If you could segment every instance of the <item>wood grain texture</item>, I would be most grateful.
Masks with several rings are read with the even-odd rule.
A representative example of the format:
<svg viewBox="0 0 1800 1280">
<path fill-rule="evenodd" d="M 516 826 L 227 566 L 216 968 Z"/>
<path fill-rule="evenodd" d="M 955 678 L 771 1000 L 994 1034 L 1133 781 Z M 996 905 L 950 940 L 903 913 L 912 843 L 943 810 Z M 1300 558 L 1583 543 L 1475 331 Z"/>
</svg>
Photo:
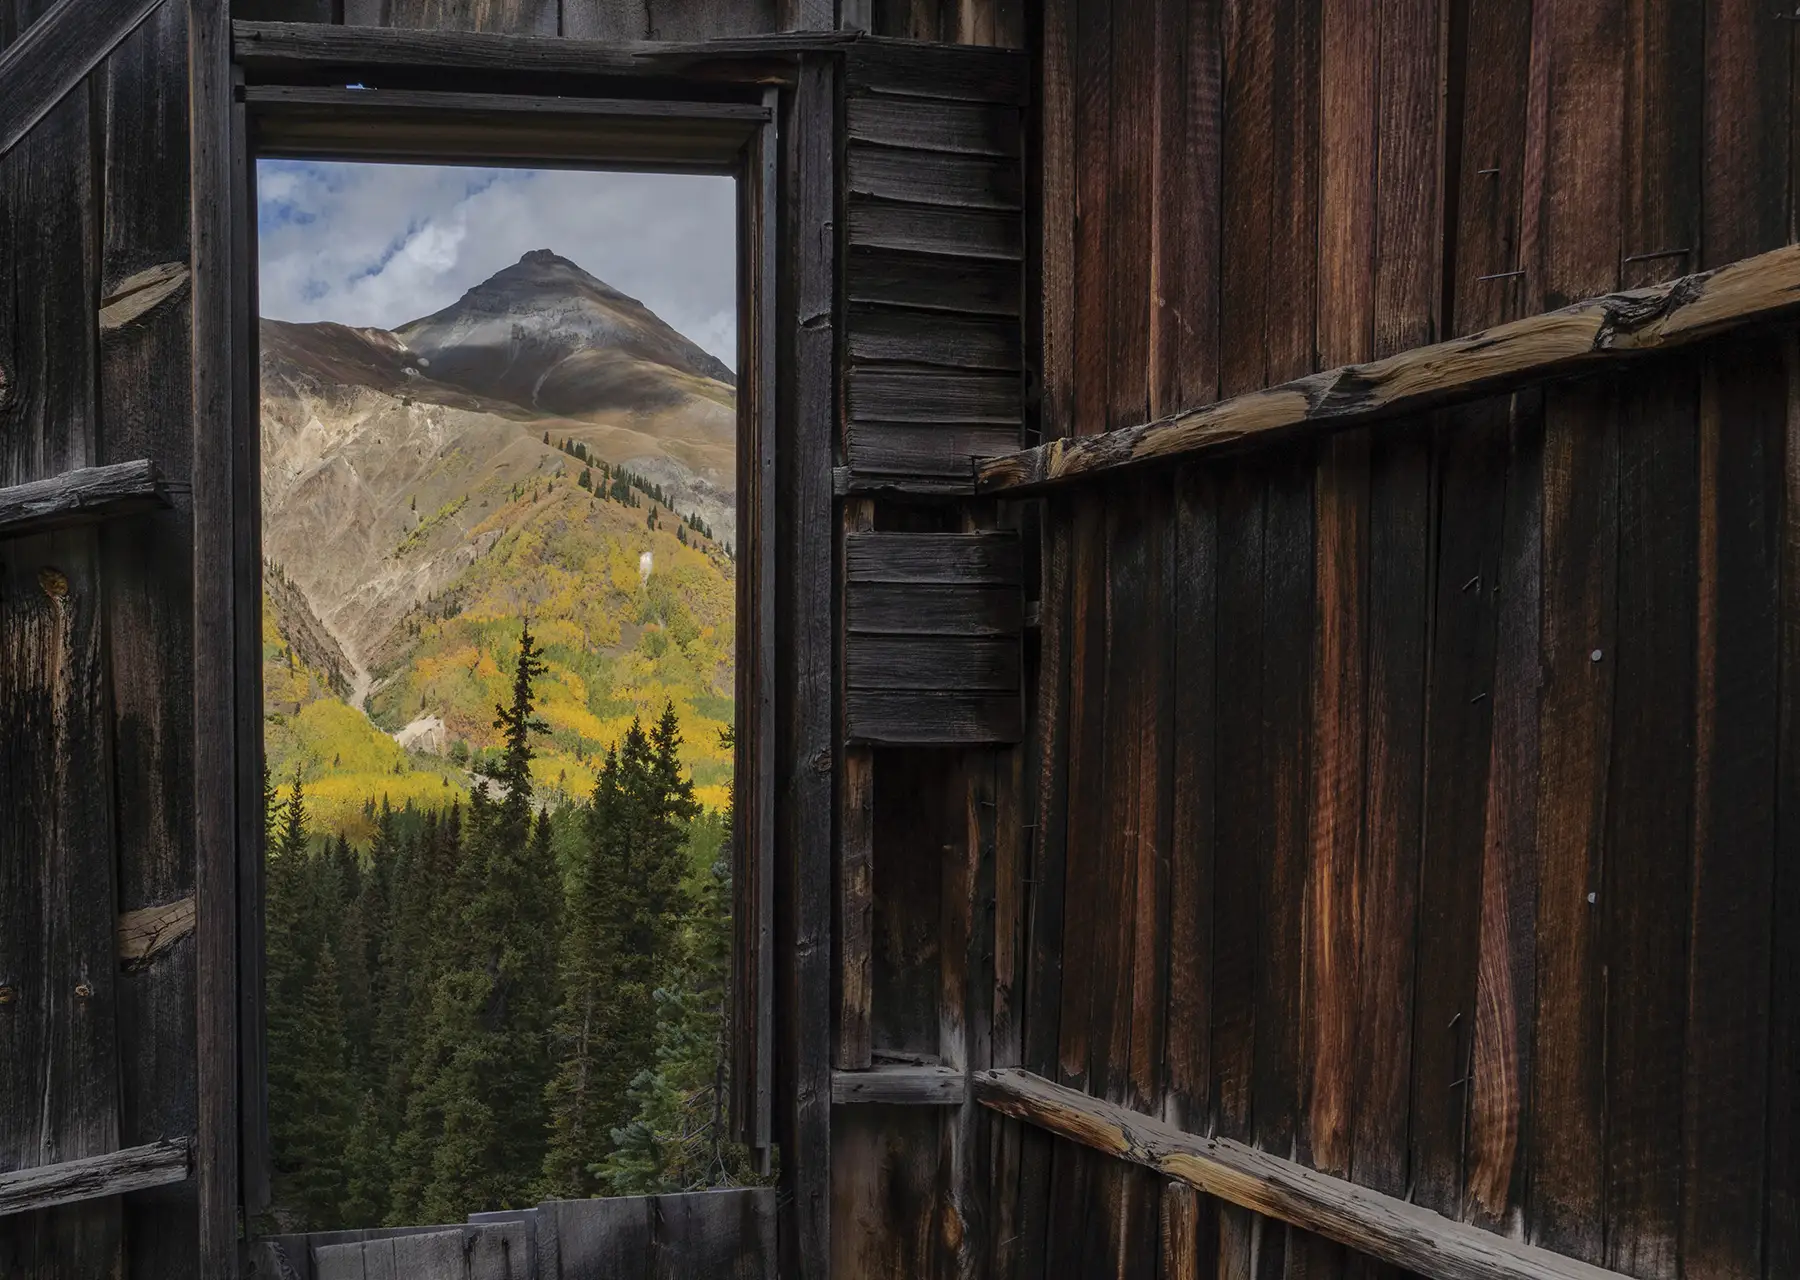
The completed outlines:
<svg viewBox="0 0 1800 1280">
<path fill-rule="evenodd" d="M 862 422 L 904 423 L 979 424 L 1016 427 L 1022 417 L 1018 375 L 942 370 L 905 370 L 866 366 L 852 368 L 846 379 L 846 409 L 851 420 Z"/>
<path fill-rule="evenodd" d="M 846 535 L 846 580 L 855 583 L 1010 586 L 1019 583 L 1021 572 L 1021 549 L 1017 535 L 1005 532 L 967 533 L 918 533 L 891 531 L 859 531 Z"/>
<path fill-rule="evenodd" d="M 1676 1274 L 1680 1223 L 1682 1058 L 1693 837 L 1697 599 L 1697 367 L 1684 359 L 1631 382 L 1620 409 L 1619 564 L 1614 717 L 1607 800 L 1607 858 L 1599 900 L 1606 947 L 1606 1264 L 1649 1279 Z"/>
<path fill-rule="evenodd" d="M 1670 350 L 1731 329 L 1776 319 L 1800 303 L 1800 248 L 1788 247 L 1668 284 L 1589 300 L 1564 309 L 1501 325 L 1486 332 L 1367 363 L 1310 375 L 1158 422 L 1118 429 L 1088 440 L 1057 441 L 981 465 L 977 488 L 984 493 L 1025 493 L 1138 464 L 1272 442 L 1297 432 L 1335 429 L 1577 373 L 1625 356 Z"/>
<path fill-rule="evenodd" d="M 781 233 L 788 264 L 781 329 L 784 407 L 777 418 L 775 456 L 788 460 L 779 470 L 774 587 L 776 594 L 776 883 L 776 1014 L 786 1105 L 781 1109 L 782 1189 L 790 1207 L 782 1222 L 782 1273 L 808 1280 L 824 1277 L 829 1267 L 831 1166 L 830 1069 L 832 1013 L 833 713 L 833 525 L 831 465 L 836 399 L 835 258 L 817 230 L 836 214 L 833 125 L 837 92 L 834 67 L 828 59 L 804 59 L 784 116 Z"/>
<path fill-rule="evenodd" d="M 873 755 L 868 748 L 847 748 L 842 752 L 839 785 L 838 854 L 836 877 L 838 907 L 834 935 L 838 971 L 836 982 L 838 1014 L 832 1063 L 838 1069 L 862 1070 L 870 1067 L 872 1048 L 871 990 L 874 826 Z M 873 504 L 863 499 L 845 503 L 841 515 L 845 539 L 872 528 L 874 516 Z M 853 663 L 861 650 L 853 650 L 846 638 L 840 641 L 841 679 L 848 688 Z M 846 556 L 839 589 L 849 576 Z M 848 739 L 847 725 L 841 735 Z"/>
<path fill-rule="evenodd" d="M 851 250 L 846 265 L 845 295 L 848 302 L 914 308 L 926 312 L 1011 317 L 1020 314 L 1019 271 L 1015 260 L 960 256 L 952 252 L 902 252 L 881 248 Z"/>
<path fill-rule="evenodd" d="M 1778 343 L 1747 341 L 1708 355 L 1702 370 L 1699 407 L 1699 580 L 1696 678 L 1694 853 L 1687 978 L 1681 1245 L 1683 1275 L 1695 1277 L 1753 1275 L 1760 1269 L 1767 1130 L 1771 950 L 1769 905 L 1774 891 L 1777 798 L 1765 781 L 1779 774 L 1777 705 L 1767 692 L 1779 686 L 1779 468 L 1784 449 L 1788 391 Z"/>
<path fill-rule="evenodd" d="M 169 903 L 120 913 L 117 924 L 117 953 L 120 964 L 127 970 L 142 970 L 193 932 L 195 923 L 195 905 L 192 896 Z"/>
<path fill-rule="evenodd" d="M 1013 743 L 1022 737 L 1021 700 L 1018 691 L 994 692 L 977 691 L 852 689 L 845 696 L 846 742 L 894 746 L 939 746 Z"/>
<path fill-rule="evenodd" d="M 1617 1274 L 1510 1240 L 1314 1171 L 1231 1139 L 1187 1134 L 1166 1124 L 1014 1068 L 976 1073 L 972 1088 L 981 1103 L 1109 1156 L 1148 1167 L 1238 1207 L 1311 1231 L 1397 1265 L 1442 1280 L 1614 1280 Z"/>
<path fill-rule="evenodd" d="M 69 1204 L 121 1195 L 185 1180 L 190 1176 L 189 1143 L 180 1139 L 0 1174 L 0 1216 L 34 1212 Z"/>
<path fill-rule="evenodd" d="M 558 0 L 344 0 L 344 22 L 351 26 L 424 29 L 440 31 L 466 31 L 524 35 L 557 36 L 559 27 Z"/>
<path fill-rule="evenodd" d="M 24 33 L 0 54 L 0 137 L 0 157 L 7 153 L 52 110 L 143 21 L 161 0 L 62 0 L 40 14 L 35 5 L 26 10 Z"/>
<path fill-rule="evenodd" d="M 99 522 L 168 507 L 171 502 L 155 462 L 145 459 L 117 464 L 79 468 L 50 478 L 0 488 L 0 539 Z"/>
<path fill-rule="evenodd" d="M 891 363 L 1018 372 L 1021 366 L 1020 325 L 1012 318 L 962 317 L 869 307 L 853 309 L 847 318 L 848 355 L 858 363 Z M 1014 436 L 1016 440 L 1019 414 L 1014 410 Z"/>
<path fill-rule="evenodd" d="M 193 523 L 187 486 L 192 458 L 189 256 L 187 5 L 166 2 L 107 59 L 96 90 L 104 111 L 99 394 L 102 426 L 98 463 L 109 464 L 149 458 L 169 483 L 173 506 L 100 530 L 101 553 L 108 570 L 107 638 L 115 748 L 115 805 L 130 821 L 118 821 L 117 904 L 122 918 L 194 897 L 194 873 L 192 633 Z M 195 945 L 185 944 L 157 952 L 151 965 L 125 968 L 119 978 L 121 1144 L 131 1146 L 198 1131 L 195 1036 Z M 129 1273 L 162 1280 L 191 1274 L 198 1247 L 197 1180 L 128 1195 L 123 1204 Z"/>
<path fill-rule="evenodd" d="M 937 1065 L 884 1064 L 867 1069 L 834 1071 L 832 1077 L 832 1100 L 837 1105 L 857 1104 L 961 1106 L 967 1100 L 967 1076 L 963 1068 Z"/>
<path fill-rule="evenodd" d="M 1598 904 L 1605 854 L 1606 801 L 1614 703 L 1619 540 L 1617 388 L 1608 379 L 1548 390 L 1545 411 L 1543 575 L 1541 608 L 1537 881 L 1535 1045 L 1529 1109 L 1533 1119 L 1529 1156 L 1530 1203 L 1526 1238 L 1545 1247 L 1598 1264 L 1603 1254 L 1605 955 Z"/>
<path fill-rule="evenodd" d="M 851 196 L 900 202 L 968 209 L 1016 210 L 1021 207 L 1022 177 L 1016 160 L 933 150 L 869 146 L 853 143 L 846 150 L 846 189 Z"/>
<path fill-rule="evenodd" d="M 847 210 L 849 242 L 853 247 L 940 255 L 957 258 L 1018 262 L 1023 256 L 1021 219 L 1011 210 L 970 210 L 947 206 L 897 204 L 856 201 Z"/>
<path fill-rule="evenodd" d="M 845 128 L 848 140 L 883 147 L 906 148 L 952 154 L 1018 158 L 1022 148 L 1022 124 L 1018 108 L 977 102 L 925 101 L 872 94 L 853 94 L 846 102 Z"/>
<path fill-rule="evenodd" d="M 1800 412 L 1800 341 L 1790 334 L 1782 344 L 1783 372 L 1788 389 L 1780 488 L 1784 518 L 1778 545 L 1783 605 L 1779 637 L 1777 817 L 1774 886 L 1770 901 L 1773 922 L 1793 920 L 1800 911 L 1800 611 L 1790 607 L 1800 594 Z M 1800 1098 L 1791 1090 L 1772 1088 L 1768 1099 L 1765 1275 L 1777 1275 L 1800 1266 Z M 1800 1069 L 1800 930 L 1775 928 L 1772 939 L 1769 1081 L 1792 1079 Z"/>
</svg>

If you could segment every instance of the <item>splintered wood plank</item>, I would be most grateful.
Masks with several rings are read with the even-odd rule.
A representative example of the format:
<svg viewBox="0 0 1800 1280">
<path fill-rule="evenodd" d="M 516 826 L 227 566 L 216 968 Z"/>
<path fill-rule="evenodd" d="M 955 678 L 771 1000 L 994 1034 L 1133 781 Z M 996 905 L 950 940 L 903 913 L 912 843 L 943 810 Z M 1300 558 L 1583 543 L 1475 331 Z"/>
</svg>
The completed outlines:
<svg viewBox="0 0 1800 1280">
<path fill-rule="evenodd" d="M 0 1174 L 0 1216 L 33 1212 L 53 1207 L 126 1194 L 185 1180 L 190 1174 L 189 1143 L 184 1139 L 165 1142 Z"/>
<path fill-rule="evenodd" d="M 1548 391 L 1545 410 L 1544 507 L 1537 849 L 1536 993 L 1528 1176 L 1531 1192 L 1526 1238 L 1547 1248 L 1598 1264 L 1603 1254 L 1604 958 L 1600 903 L 1615 680 L 1619 538 L 1617 390 L 1610 381 L 1590 381 Z"/>
<path fill-rule="evenodd" d="M 1371 441 L 1369 459 L 1366 805 L 1368 828 L 1354 927 L 1358 941 L 1358 1052 L 1355 1058 L 1352 1174 L 1357 1182 L 1391 1194 L 1403 1194 L 1406 1189 L 1419 874 L 1425 767 L 1425 700 L 1431 591 L 1432 470 L 1429 423 Z"/>
<path fill-rule="evenodd" d="M 1676 1275 L 1680 1221 L 1683 1046 L 1695 773 L 1694 722 L 1697 548 L 1697 367 L 1684 359 L 1633 379 L 1625 391 L 1620 422 L 1618 611 L 1613 732 L 1607 802 L 1607 855 L 1599 901 L 1606 947 L 1606 1265 L 1649 1280 Z"/>
<path fill-rule="evenodd" d="M 1400 1199 L 1377 1193 L 1230 1139 L 1189 1134 L 1164 1123 L 1016 1069 L 997 1069 L 974 1076 L 975 1095 L 986 1106 L 1042 1127 L 1095 1152 L 1181 1180 L 1208 1194 L 1267 1219 L 1308 1230 L 1377 1258 L 1440 1280 L 1622 1280 L 1618 1274 L 1538 1249 L 1428 1211 Z"/>
<path fill-rule="evenodd" d="M 1535 996 L 1535 923 L 1537 912 L 1537 820 L 1543 499 L 1543 410 L 1541 394 L 1523 393 L 1512 398 L 1503 532 L 1494 590 L 1497 600 L 1491 745 L 1488 766 L 1472 1052 L 1464 1200 L 1465 1217 L 1514 1237 L 1521 1235 L 1527 1190 L 1528 1088 L 1532 1073 L 1532 1013 Z"/>
<path fill-rule="evenodd" d="M 1479 910 L 1494 694 L 1496 622 L 1508 451 L 1508 404 L 1489 401 L 1458 411 L 1438 428 L 1438 535 L 1426 715 L 1426 771 L 1412 1067 L 1411 1174 L 1415 1201 L 1440 1213 L 1459 1214 L 1463 1187 L 1464 1138 L 1469 1108 L 1477 971 Z"/>
<path fill-rule="evenodd" d="M 980 465 L 977 489 L 984 493 L 1023 493 L 1137 465 L 1268 444 L 1294 434 L 1333 430 L 1573 375 L 1625 357 L 1672 350 L 1733 329 L 1777 320 L 1800 305 L 1800 247 L 1791 246 L 1675 282 L 1589 300 L 1564 309 L 1508 323 L 1482 333 L 1363 364 L 1312 374 L 1156 422 L 1104 432 L 1091 439 L 1058 440 Z"/>
<path fill-rule="evenodd" d="M 1760 1264 L 1768 1132 L 1771 943 L 1769 906 L 1775 887 L 1776 797 L 1767 780 L 1779 776 L 1777 702 L 1768 695 L 1779 683 L 1781 468 L 1787 412 L 1787 386 L 1779 343 L 1764 339 L 1710 353 L 1703 366 L 1700 399 L 1698 606 L 1693 901 L 1688 946 L 1681 1248 L 1682 1275 L 1698 1279 L 1758 1274 Z"/>
<path fill-rule="evenodd" d="M 1211 1038 L 1216 806 L 1215 771 L 1217 616 L 1219 553 L 1213 478 L 1202 470 L 1186 469 L 1175 480 L 1174 540 L 1169 609 L 1174 650 L 1173 698 L 1173 810 L 1170 852 L 1169 991 L 1164 1118 L 1185 1128 L 1204 1129 L 1210 1121 L 1212 1093 Z"/>
</svg>

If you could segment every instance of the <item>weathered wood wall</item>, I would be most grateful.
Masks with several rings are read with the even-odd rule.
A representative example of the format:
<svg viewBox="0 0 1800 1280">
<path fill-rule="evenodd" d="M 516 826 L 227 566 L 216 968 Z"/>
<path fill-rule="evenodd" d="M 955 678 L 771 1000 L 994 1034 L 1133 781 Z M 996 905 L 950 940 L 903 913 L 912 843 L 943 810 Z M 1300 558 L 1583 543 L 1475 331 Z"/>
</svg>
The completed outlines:
<svg viewBox="0 0 1800 1280">
<path fill-rule="evenodd" d="M 186 489 L 189 462 L 185 6 L 165 4 L 0 161 L 0 487 L 55 476 L 73 468 L 148 459 L 158 465 L 174 508 L 115 519 L 98 526 L 0 542 L 0 1020 L 0 1169 L 31 1168 L 194 1132 L 194 944 L 182 939 L 125 963 L 114 938 L 119 914 L 191 899 L 191 548 Z M 192 1182 L 0 1221 L 0 1270 L 9 1275 L 189 1274 L 195 1252 L 195 1203 Z M 0 5 L 0 49 L 17 39 L 50 5 L 33 0 Z"/>
<path fill-rule="evenodd" d="M 1074 488 L 1045 502 L 1022 1057 L 1031 1071 L 1199 1130 L 1231 1136 L 1460 1218 L 1637 1276 L 1776 1276 L 1797 1265 L 1800 1120 L 1788 1096 L 1800 1035 L 1792 922 L 1800 910 L 1800 606 L 1800 374 L 1792 335 L 1764 332 L 1634 369 L 1221 462 Z M 1411 0 L 1358 4 L 1048 0 L 1033 41 L 1041 56 L 1041 429 L 1046 437 L 1091 433 L 1769 249 L 1795 238 L 1790 139 L 1794 24 L 1765 6 L 1649 0 Z M 1381 1268 L 1334 1245 L 1006 1123 L 1023 1156 L 1006 1192 L 1015 1275 L 1357 1276 Z"/>
</svg>

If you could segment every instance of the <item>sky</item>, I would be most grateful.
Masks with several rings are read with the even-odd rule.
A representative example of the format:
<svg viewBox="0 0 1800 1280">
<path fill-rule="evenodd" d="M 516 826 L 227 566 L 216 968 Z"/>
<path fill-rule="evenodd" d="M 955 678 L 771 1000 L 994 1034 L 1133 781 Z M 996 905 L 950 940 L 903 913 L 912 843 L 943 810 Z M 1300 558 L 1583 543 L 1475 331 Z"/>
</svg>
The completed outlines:
<svg viewBox="0 0 1800 1280">
<path fill-rule="evenodd" d="M 391 329 L 444 307 L 531 249 L 548 248 L 644 304 L 687 337 L 735 369 L 736 320 L 735 195 L 730 177 L 262 160 L 258 162 L 260 302 L 264 317 L 299 322 L 323 320 Z"/>
</svg>

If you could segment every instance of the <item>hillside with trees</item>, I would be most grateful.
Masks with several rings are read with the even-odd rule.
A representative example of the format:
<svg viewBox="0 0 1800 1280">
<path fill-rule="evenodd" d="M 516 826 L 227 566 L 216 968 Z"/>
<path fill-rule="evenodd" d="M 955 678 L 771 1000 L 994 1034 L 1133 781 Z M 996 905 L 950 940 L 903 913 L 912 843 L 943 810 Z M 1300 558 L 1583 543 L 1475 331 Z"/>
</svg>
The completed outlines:
<svg viewBox="0 0 1800 1280">
<path fill-rule="evenodd" d="M 648 725 L 634 720 L 599 763 L 592 792 L 582 801 L 540 806 L 533 778 L 536 746 L 546 732 L 535 698 L 546 663 L 535 635 L 520 631 L 508 699 L 493 709 L 502 748 L 491 779 L 440 808 L 383 804 L 369 815 L 374 835 L 366 849 L 314 828 L 305 783 L 267 787 L 267 976 L 271 1136 L 275 1157 L 275 1219 L 290 1230 L 458 1220 L 474 1210 L 527 1206 L 542 1199 L 686 1189 L 752 1180 L 742 1152 L 725 1139 L 724 1009 L 729 940 L 731 808 L 706 813 L 682 764 L 682 732 L 672 705 Z"/>
</svg>

